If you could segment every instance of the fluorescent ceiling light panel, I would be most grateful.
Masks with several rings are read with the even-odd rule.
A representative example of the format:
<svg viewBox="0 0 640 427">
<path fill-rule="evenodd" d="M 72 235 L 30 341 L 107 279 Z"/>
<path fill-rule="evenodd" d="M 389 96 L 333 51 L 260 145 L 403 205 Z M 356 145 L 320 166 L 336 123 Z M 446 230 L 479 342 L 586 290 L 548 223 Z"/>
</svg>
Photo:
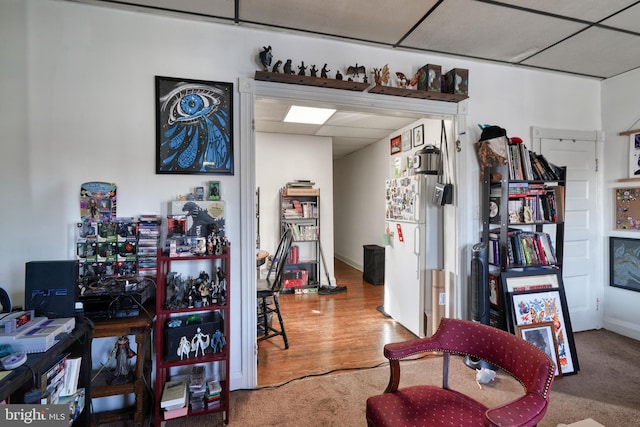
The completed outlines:
<svg viewBox="0 0 640 427">
<path fill-rule="evenodd" d="M 283 122 L 287 122 L 322 125 L 337 111 L 335 109 L 319 108 L 292 105 L 290 108 Z"/>
</svg>

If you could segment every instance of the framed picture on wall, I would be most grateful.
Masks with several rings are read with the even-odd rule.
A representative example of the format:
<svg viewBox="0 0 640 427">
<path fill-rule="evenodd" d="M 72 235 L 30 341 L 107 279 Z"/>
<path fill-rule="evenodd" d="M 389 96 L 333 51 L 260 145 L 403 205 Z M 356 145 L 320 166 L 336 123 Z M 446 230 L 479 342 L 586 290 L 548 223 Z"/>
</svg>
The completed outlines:
<svg viewBox="0 0 640 427">
<path fill-rule="evenodd" d="M 399 153 L 402 151 L 401 136 L 402 135 L 399 135 L 392 138 L 391 137 L 390 144 L 390 151 L 391 155 Z"/>
<path fill-rule="evenodd" d="M 640 239 L 625 238 L 617 237 L 609 237 L 609 248 L 610 286 L 636 291 L 640 293 L 640 278 L 638 274 L 640 270 Z"/>
<path fill-rule="evenodd" d="M 638 178 L 640 175 L 640 133 L 635 133 L 630 135 L 629 134 L 630 139 L 629 144 L 629 178 Z"/>
<path fill-rule="evenodd" d="M 415 147 L 420 146 L 424 144 L 424 124 L 421 124 L 421 125 L 414 127 L 412 131 L 413 137 L 413 146 Z"/>
<path fill-rule="evenodd" d="M 411 130 L 408 130 L 402 133 L 402 149 L 403 151 L 407 151 L 411 150 L 412 146 L 412 134 Z"/>
<path fill-rule="evenodd" d="M 156 100 L 156 174 L 219 174 L 234 175 L 233 130 L 233 83 L 155 76 Z"/>
</svg>

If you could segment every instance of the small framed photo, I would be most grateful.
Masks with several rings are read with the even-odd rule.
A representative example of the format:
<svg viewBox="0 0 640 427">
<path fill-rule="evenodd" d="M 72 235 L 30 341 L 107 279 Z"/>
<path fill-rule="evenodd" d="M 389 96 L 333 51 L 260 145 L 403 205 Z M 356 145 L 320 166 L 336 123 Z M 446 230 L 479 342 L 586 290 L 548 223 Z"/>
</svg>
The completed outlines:
<svg viewBox="0 0 640 427">
<path fill-rule="evenodd" d="M 402 151 L 407 151 L 411 150 L 412 146 L 412 134 L 410 130 L 408 130 L 402 133 Z"/>
<path fill-rule="evenodd" d="M 516 335 L 536 346 L 550 357 L 556 366 L 555 376 L 563 375 L 559 368 L 559 362 L 557 339 L 554 330 L 554 326 L 553 322 L 542 322 L 517 326 L 516 331 Z"/>
<path fill-rule="evenodd" d="M 424 144 L 424 124 L 421 124 L 421 125 L 414 127 L 412 132 L 413 134 L 413 146 L 415 147 L 420 146 Z"/>
<path fill-rule="evenodd" d="M 513 323 L 513 319 L 511 319 L 512 309 L 510 305 L 511 301 L 509 295 L 515 292 L 520 292 L 538 290 L 555 289 L 559 288 L 561 281 L 560 270 L 554 269 L 547 269 L 543 270 L 513 271 L 502 272 L 500 275 L 501 287 L 500 285 L 501 295 L 506 305 L 506 319 L 508 327 L 512 328 Z M 511 328 L 509 332 L 514 332 Z"/>
<path fill-rule="evenodd" d="M 399 135 L 390 139 L 390 151 L 391 155 L 393 155 L 401 152 L 402 150 L 401 139 L 402 139 L 401 135 Z"/>
<path fill-rule="evenodd" d="M 220 182 L 221 181 L 209 181 L 209 200 L 215 201 L 221 199 Z"/>
</svg>

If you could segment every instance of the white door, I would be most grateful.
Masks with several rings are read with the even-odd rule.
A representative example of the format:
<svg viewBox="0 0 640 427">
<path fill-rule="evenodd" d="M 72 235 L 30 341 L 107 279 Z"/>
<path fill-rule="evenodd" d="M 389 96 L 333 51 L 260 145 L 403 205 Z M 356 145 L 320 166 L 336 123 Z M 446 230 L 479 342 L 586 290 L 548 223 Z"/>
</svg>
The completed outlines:
<svg viewBox="0 0 640 427">
<path fill-rule="evenodd" d="M 573 332 L 600 328 L 602 321 L 599 305 L 603 291 L 601 276 L 602 263 L 600 245 L 597 210 L 599 197 L 597 175 L 596 132 L 546 131 L 538 129 L 540 152 L 551 162 L 557 165 L 567 167 L 563 272 L 563 279 Z M 534 141 L 537 132 L 534 128 Z"/>
<path fill-rule="evenodd" d="M 425 337 L 424 312 L 424 287 L 422 279 L 421 252 L 420 246 L 421 238 L 421 225 L 416 223 L 400 222 L 393 222 L 388 222 L 393 229 L 392 244 L 385 247 L 384 312 L 393 318 L 418 337 Z"/>
</svg>

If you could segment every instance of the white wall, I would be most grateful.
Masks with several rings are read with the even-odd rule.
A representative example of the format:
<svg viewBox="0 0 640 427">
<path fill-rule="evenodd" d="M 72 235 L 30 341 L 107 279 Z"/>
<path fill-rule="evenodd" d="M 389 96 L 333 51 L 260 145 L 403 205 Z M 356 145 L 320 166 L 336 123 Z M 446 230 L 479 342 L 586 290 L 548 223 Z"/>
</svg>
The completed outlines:
<svg viewBox="0 0 640 427">
<path fill-rule="evenodd" d="M 605 150 L 603 174 L 605 192 L 603 212 L 604 227 L 603 246 L 605 250 L 603 257 L 603 263 L 605 282 L 603 307 L 604 313 L 603 325 L 607 329 L 629 336 L 640 339 L 638 307 L 640 303 L 640 292 L 636 292 L 609 286 L 608 245 L 609 236 L 625 237 L 639 239 L 640 235 L 636 232 L 616 231 L 613 226 L 615 218 L 614 211 L 614 186 L 639 186 L 640 182 L 617 183 L 619 178 L 628 178 L 629 136 L 622 136 L 618 135 L 621 131 L 640 129 L 640 111 L 638 107 L 638 100 L 640 96 L 640 70 L 636 70 L 620 76 L 604 81 L 602 85 L 602 128 L 605 133 Z"/>
<path fill-rule="evenodd" d="M 1 0 L 0 9 L 0 57 L 3 61 L 0 70 L 2 150 L 0 157 L 0 184 L 5 201 L 1 210 L 0 231 L 6 244 L 0 246 L 0 286 L 7 289 L 16 304 L 24 302 L 24 263 L 31 260 L 73 258 L 73 224 L 79 219 L 78 192 L 82 182 L 101 180 L 114 182 L 119 185 L 118 215 L 133 216 L 143 213 L 163 214 L 167 201 L 209 180 L 211 176 L 155 175 L 155 132 L 154 75 L 232 82 L 252 76 L 259 66 L 256 56 L 266 42 L 274 47 L 274 59 L 289 58 L 309 64 L 328 63 L 332 69 L 353 63 L 354 58 L 370 67 L 387 65 L 408 75 L 425 63 L 441 64 L 444 70 L 457 67 L 470 69 L 470 95 L 466 128 L 456 162 L 460 167 L 460 196 L 467 205 L 458 232 L 468 237 L 468 247 L 460 247 L 461 270 L 468 264 L 463 259 L 478 236 L 478 173 L 472 143 L 480 136 L 476 123 L 494 123 L 507 128 L 510 134 L 530 140 L 530 126 L 592 130 L 601 128 L 600 81 L 589 79 L 450 57 L 410 52 L 291 34 L 103 8 L 98 6 L 51 0 Z M 246 278 L 255 273 L 255 264 L 240 265 L 242 245 L 254 246 L 253 236 L 243 236 L 240 221 L 241 203 L 253 203 L 253 194 L 241 194 L 240 174 L 243 167 L 236 156 L 235 176 L 215 176 L 221 181 L 228 212 L 227 231 L 233 246 L 231 278 L 232 314 L 232 387 L 246 386 L 253 380 L 244 378 L 239 361 L 244 358 L 239 341 L 242 328 L 241 306 Z M 607 115 L 607 136 L 629 126 L 636 118 L 632 98 L 623 93 L 624 86 L 637 98 L 637 72 L 626 78 L 603 85 L 607 94 L 604 111 Z M 621 317 L 619 321 L 638 324 L 630 300 L 638 295 L 617 295 L 605 308 Z M 626 163 L 613 142 L 611 171 Z M 249 149 L 239 138 L 236 125 L 234 146 L 237 154 Z M 623 126 L 613 121 L 611 110 L 628 117 Z M 234 124 L 238 124 L 240 112 L 235 94 Z M 245 352 L 252 352 L 251 343 L 246 342 Z"/>
<path fill-rule="evenodd" d="M 334 254 L 333 178 L 331 137 L 308 136 L 268 133 L 255 133 L 256 153 L 256 186 L 260 188 L 260 247 L 271 253 L 275 252 L 280 236 L 280 217 L 279 190 L 289 182 L 298 179 L 315 182 L 314 188 L 320 189 L 320 229 L 321 243 L 330 278 L 334 278 L 333 252 Z M 325 272 L 322 268 L 321 283 L 327 284 Z M 301 251 L 308 249 L 301 247 Z"/>
</svg>

